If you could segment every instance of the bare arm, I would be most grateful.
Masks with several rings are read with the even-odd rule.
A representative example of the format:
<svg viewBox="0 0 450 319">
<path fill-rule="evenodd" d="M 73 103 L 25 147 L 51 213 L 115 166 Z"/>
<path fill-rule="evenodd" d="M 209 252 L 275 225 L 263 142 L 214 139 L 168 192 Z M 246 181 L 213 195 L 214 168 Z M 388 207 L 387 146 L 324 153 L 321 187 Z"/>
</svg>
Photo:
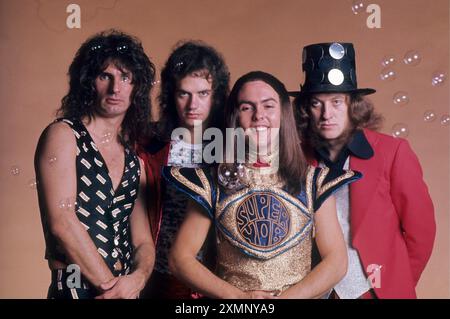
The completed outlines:
<svg viewBox="0 0 450 319">
<path fill-rule="evenodd" d="M 347 251 L 341 228 L 337 219 L 335 199 L 331 195 L 323 204 L 319 210 L 315 213 L 316 233 L 316 241 L 322 260 L 305 278 L 295 285 L 283 292 L 280 298 L 295 298 L 299 299 L 308 298 L 319 298 L 332 288 L 345 276 L 347 269 Z"/>
<path fill-rule="evenodd" d="M 211 225 L 211 221 L 202 210 L 200 206 L 190 200 L 185 219 L 179 231 L 170 253 L 169 260 L 169 266 L 173 274 L 202 294 L 214 298 L 223 298 L 227 299 L 244 298 L 270 298 L 271 294 L 263 292 L 244 292 L 216 276 L 196 259 L 197 254 L 207 237 L 208 231 Z"/>
<path fill-rule="evenodd" d="M 38 181 L 37 187 L 41 212 L 47 220 L 49 226 L 49 230 L 59 242 L 71 262 L 79 266 L 82 274 L 88 279 L 90 283 L 98 289 L 102 283 L 112 279 L 113 275 L 104 261 L 97 251 L 96 247 L 86 230 L 77 217 L 75 211 L 75 202 L 77 194 L 76 159 L 76 142 L 70 127 L 64 123 L 55 123 L 45 130 L 39 141 L 35 157 L 35 168 Z"/>
<path fill-rule="evenodd" d="M 134 270 L 130 275 L 117 277 L 102 286 L 102 289 L 109 290 L 97 298 L 103 298 L 107 299 L 114 298 L 123 298 L 132 299 L 137 298 L 140 292 L 144 287 L 153 269 L 155 258 L 155 249 L 150 230 L 146 206 L 145 193 L 146 195 L 146 176 L 142 160 L 140 160 L 141 173 L 139 190 L 133 211 L 130 217 L 130 223 L 132 239 L 134 250 L 133 266 Z"/>
</svg>

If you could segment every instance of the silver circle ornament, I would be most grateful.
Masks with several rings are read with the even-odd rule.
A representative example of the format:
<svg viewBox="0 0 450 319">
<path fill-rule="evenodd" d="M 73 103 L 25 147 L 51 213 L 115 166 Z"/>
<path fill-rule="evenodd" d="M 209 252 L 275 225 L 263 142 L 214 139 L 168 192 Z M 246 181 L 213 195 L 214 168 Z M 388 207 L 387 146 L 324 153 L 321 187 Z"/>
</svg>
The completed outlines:
<svg viewBox="0 0 450 319">
<path fill-rule="evenodd" d="M 345 54 L 345 50 L 343 46 L 341 44 L 337 43 L 334 43 L 330 45 L 329 49 L 329 53 L 334 59 L 339 60 L 343 58 Z"/>
<path fill-rule="evenodd" d="M 336 86 L 341 85 L 344 81 L 344 75 L 341 70 L 337 69 L 331 69 L 328 74 L 328 79 L 330 83 Z"/>
</svg>

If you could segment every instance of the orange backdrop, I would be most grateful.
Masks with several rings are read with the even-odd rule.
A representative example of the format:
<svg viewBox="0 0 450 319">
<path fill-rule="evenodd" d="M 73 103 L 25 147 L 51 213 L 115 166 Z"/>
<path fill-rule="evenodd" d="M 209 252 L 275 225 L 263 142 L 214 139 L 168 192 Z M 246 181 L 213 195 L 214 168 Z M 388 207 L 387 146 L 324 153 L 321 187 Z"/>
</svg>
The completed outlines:
<svg viewBox="0 0 450 319">
<path fill-rule="evenodd" d="M 442 71 L 448 76 L 449 60 L 449 0 L 361 0 L 363 4 L 377 3 L 381 10 L 381 28 L 368 28 L 366 21 L 370 14 L 363 11 L 356 15 L 351 11 L 353 0 L 282 0 L 235 0 L 219 1 L 197 0 L 134 0 L 130 1 L 100 0 L 22 0 L 14 1 L 0 0 L 0 60 L 2 64 L 0 79 L 1 112 L 0 123 L 0 195 L 0 298 L 44 298 L 51 277 L 44 259 L 44 244 L 38 208 L 34 177 L 33 158 L 37 140 L 41 131 L 54 117 L 54 113 L 67 89 L 67 70 L 76 50 L 85 39 L 96 32 L 113 27 L 135 35 L 142 40 L 145 50 L 160 70 L 175 43 L 182 39 L 201 39 L 214 46 L 224 54 L 234 80 L 245 72 L 258 69 L 270 72 L 282 79 L 290 90 L 297 89 L 302 77 L 300 66 L 302 47 L 310 43 L 336 41 L 354 42 L 357 53 L 358 80 L 361 87 L 373 87 L 379 91 L 371 97 L 377 108 L 385 117 L 383 132 L 390 134 L 394 125 L 400 123 L 407 126 L 408 137 L 422 164 L 425 178 L 435 205 L 438 230 L 433 255 L 418 285 L 418 296 L 424 298 L 449 298 L 449 142 L 449 126 L 441 124 L 441 117 L 449 112 L 449 92 L 448 79 L 440 86 L 431 86 L 433 72 Z M 81 28 L 68 29 L 66 7 L 73 2 L 81 7 Z M 397 76 L 393 81 L 383 81 L 379 78 L 383 68 L 381 61 L 387 55 L 396 59 L 392 67 Z M 403 57 L 409 50 L 416 50 L 421 56 L 421 62 L 415 66 L 403 64 Z M 409 94 L 409 103 L 403 106 L 393 104 L 393 94 L 403 90 Z M 424 122 L 424 112 L 433 110 L 435 121 Z"/>
</svg>

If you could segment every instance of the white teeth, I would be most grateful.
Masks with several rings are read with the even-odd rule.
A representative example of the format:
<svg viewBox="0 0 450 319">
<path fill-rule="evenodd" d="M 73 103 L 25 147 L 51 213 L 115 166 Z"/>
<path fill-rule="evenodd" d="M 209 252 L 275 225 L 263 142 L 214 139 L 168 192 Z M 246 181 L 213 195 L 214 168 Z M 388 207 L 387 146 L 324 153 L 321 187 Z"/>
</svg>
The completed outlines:
<svg viewBox="0 0 450 319">
<path fill-rule="evenodd" d="M 256 131 L 258 132 L 262 131 L 266 131 L 267 129 L 267 127 L 256 127 Z"/>
</svg>

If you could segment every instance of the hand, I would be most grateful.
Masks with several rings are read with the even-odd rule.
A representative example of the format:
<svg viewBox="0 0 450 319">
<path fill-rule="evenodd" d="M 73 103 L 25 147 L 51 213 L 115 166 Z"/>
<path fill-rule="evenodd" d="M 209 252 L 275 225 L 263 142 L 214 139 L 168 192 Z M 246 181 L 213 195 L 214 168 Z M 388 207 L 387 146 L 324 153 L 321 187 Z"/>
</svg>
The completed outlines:
<svg viewBox="0 0 450 319">
<path fill-rule="evenodd" d="M 278 297 L 274 295 L 274 293 L 269 291 L 255 290 L 251 290 L 249 291 L 245 291 L 243 294 L 243 299 L 278 299 Z"/>
<path fill-rule="evenodd" d="M 113 279 L 100 285 L 100 287 L 104 292 L 100 295 L 95 298 L 97 299 L 137 299 L 141 290 L 142 290 L 145 284 L 145 277 L 143 277 L 137 273 L 132 274 L 113 278 Z"/>
</svg>

